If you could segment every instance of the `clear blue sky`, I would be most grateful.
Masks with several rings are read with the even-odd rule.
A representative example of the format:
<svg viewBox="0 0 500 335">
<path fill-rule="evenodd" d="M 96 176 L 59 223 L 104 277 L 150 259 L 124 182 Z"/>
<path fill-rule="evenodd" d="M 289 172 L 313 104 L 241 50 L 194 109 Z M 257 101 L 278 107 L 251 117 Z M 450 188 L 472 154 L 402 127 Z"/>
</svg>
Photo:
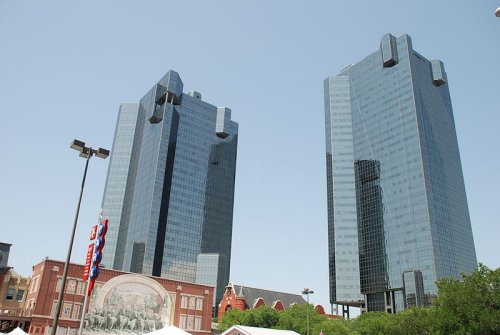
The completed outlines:
<svg viewBox="0 0 500 335">
<path fill-rule="evenodd" d="M 121 102 L 136 101 L 169 69 L 178 70 L 186 90 L 198 90 L 207 102 L 232 109 L 232 116 L 240 125 L 236 186 L 231 280 L 237 284 L 298 293 L 306 286 L 316 291 L 310 301 L 328 306 L 327 219 L 324 124 L 323 79 L 376 50 L 383 34 L 389 32 L 397 36 L 406 33 L 412 36 L 414 49 L 426 57 L 443 61 L 448 75 L 478 259 L 494 269 L 500 265 L 499 221 L 500 111 L 500 19 L 493 14 L 500 1 L 372 1 L 202 1 L 2 1 L 0 9 L 0 242 L 13 243 L 9 264 L 23 275 L 30 275 L 32 266 L 44 257 L 65 260 L 85 161 L 68 147 L 72 139 L 78 138 L 93 146 L 111 148 L 118 108 Z M 90 166 L 72 258 L 74 262 L 84 262 L 89 228 L 95 223 L 100 206 L 108 162 L 94 158 Z"/>
</svg>

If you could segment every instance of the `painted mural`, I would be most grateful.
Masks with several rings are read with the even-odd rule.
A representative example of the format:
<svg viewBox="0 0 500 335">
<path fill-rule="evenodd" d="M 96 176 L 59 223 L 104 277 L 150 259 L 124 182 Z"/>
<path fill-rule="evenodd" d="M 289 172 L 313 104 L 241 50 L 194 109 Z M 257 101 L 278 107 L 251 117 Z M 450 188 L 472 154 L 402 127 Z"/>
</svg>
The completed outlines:
<svg viewBox="0 0 500 335">
<path fill-rule="evenodd" d="M 139 334 L 148 333 L 172 324 L 174 309 L 174 304 L 172 300 L 175 296 L 171 296 L 160 284 L 149 278 L 133 274 L 128 274 L 113 278 L 100 287 L 96 287 L 96 291 L 91 300 L 88 312 L 85 316 L 85 334 L 90 335 L 107 333 L 116 334 Z"/>
</svg>

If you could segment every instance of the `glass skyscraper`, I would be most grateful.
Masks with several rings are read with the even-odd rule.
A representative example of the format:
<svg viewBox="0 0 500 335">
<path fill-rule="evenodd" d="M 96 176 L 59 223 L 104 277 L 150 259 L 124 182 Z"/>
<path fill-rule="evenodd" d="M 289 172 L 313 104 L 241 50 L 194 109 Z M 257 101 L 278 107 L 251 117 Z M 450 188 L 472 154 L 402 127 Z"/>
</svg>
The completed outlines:
<svg viewBox="0 0 500 335">
<path fill-rule="evenodd" d="M 229 281 L 236 160 L 237 152 L 238 124 L 231 120 L 231 110 L 225 107 L 217 107 L 203 101 L 199 92 L 183 93 L 183 84 L 177 72 L 170 71 L 137 103 L 123 103 L 120 108 L 102 204 L 104 216 L 110 220 L 101 265 L 111 268 L 189 282 L 212 283 L 216 277 L 216 296 L 221 298 L 225 286 Z M 216 257 L 218 261 L 209 271 L 197 269 L 198 258 L 203 260 Z"/>
<path fill-rule="evenodd" d="M 338 75 L 329 77 L 324 82 L 325 93 L 327 184 L 329 251 L 330 302 L 343 306 L 344 313 L 348 313 L 348 306 L 357 306 L 369 311 L 386 311 L 391 313 L 409 306 L 428 304 L 437 292 L 435 281 L 443 276 L 460 278 L 460 273 L 473 271 L 477 264 L 447 78 L 442 61 L 428 60 L 412 49 L 411 38 L 407 34 L 397 38 L 387 33 L 382 39 L 378 50 L 357 63 L 346 67 Z"/>
</svg>

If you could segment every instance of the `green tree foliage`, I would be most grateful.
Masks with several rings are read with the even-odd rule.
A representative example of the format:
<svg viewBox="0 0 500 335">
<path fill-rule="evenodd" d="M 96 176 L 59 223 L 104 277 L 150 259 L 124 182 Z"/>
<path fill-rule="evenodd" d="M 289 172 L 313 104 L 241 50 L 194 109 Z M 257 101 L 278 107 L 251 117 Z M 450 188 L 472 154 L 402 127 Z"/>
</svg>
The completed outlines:
<svg viewBox="0 0 500 335">
<path fill-rule="evenodd" d="M 329 320 L 326 316 L 317 314 L 313 306 L 309 304 L 310 305 L 294 305 L 290 308 L 280 313 L 280 317 L 278 322 L 275 328 L 279 329 L 292 330 L 300 334 L 305 335 L 307 334 L 307 320 L 309 317 L 309 329 L 311 335 L 317 335 L 320 333 L 312 333 L 311 331 L 314 327 L 316 325 Z"/>
<path fill-rule="evenodd" d="M 479 335 L 500 334 L 500 269 L 492 270 L 481 264 L 480 264 L 477 270 L 470 275 L 463 275 L 463 280 L 461 281 L 455 279 L 445 278 L 441 279 L 437 282 L 438 288 L 438 296 L 435 302 L 437 313 L 437 320 L 439 334 L 455 334 L 460 335 L 464 334 Z"/>
<path fill-rule="evenodd" d="M 280 313 L 272 308 L 263 306 L 252 311 L 255 311 L 249 314 L 254 316 L 253 319 L 253 324 L 248 325 L 258 327 L 265 328 L 274 328 L 277 323 L 280 317 Z"/>
<path fill-rule="evenodd" d="M 421 307 L 416 307 L 400 312 L 395 315 L 391 315 L 392 322 L 388 326 L 388 333 L 393 334 L 418 335 L 425 335 L 434 334 L 435 325 L 436 309 L 432 307 L 425 308 Z"/>
<path fill-rule="evenodd" d="M 361 315 L 357 318 L 352 320 L 350 325 L 355 334 L 364 335 L 384 335 L 391 334 L 393 328 L 392 323 L 391 315 L 386 313 L 378 312 L 371 312 L 369 313 L 365 313 Z"/>
<path fill-rule="evenodd" d="M 225 313 L 220 322 L 218 328 L 220 331 L 224 331 L 234 325 L 242 325 L 256 327 L 267 328 L 271 328 L 275 327 L 278 321 L 279 317 L 279 312 L 271 308 L 272 307 L 263 306 L 258 308 L 249 310 L 243 311 L 237 309 L 233 309 Z"/>
<path fill-rule="evenodd" d="M 307 319 L 309 316 L 309 329 L 311 335 L 318 335 L 323 326 L 327 329 L 326 323 L 330 321 L 326 316 L 317 314 L 312 305 L 295 305 L 282 312 L 279 312 L 269 307 L 264 306 L 259 308 L 242 311 L 234 309 L 225 313 L 220 322 L 218 328 L 221 332 L 235 325 L 242 325 L 256 327 L 282 329 L 295 331 L 300 334 L 307 335 Z"/>
<path fill-rule="evenodd" d="M 349 325 L 349 321 L 340 319 L 336 320 L 327 319 L 312 326 L 310 334 L 313 335 L 318 335 L 322 333 L 325 335 L 349 335 L 354 334 L 350 329 Z"/>
<path fill-rule="evenodd" d="M 232 309 L 230 310 L 225 312 L 218 324 L 218 330 L 222 332 L 226 330 L 234 325 L 246 325 L 246 316 L 250 310 L 246 311 L 242 311 L 238 309 Z"/>
</svg>

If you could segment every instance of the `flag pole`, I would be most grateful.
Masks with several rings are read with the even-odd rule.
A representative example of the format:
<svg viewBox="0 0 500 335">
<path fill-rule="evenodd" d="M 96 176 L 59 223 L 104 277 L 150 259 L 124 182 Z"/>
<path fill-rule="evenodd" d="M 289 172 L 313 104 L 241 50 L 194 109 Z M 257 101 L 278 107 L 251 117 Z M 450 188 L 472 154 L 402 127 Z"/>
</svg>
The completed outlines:
<svg viewBox="0 0 500 335">
<path fill-rule="evenodd" d="M 79 327 L 78 335 L 82 335 L 83 330 L 84 320 L 88 303 L 89 298 L 91 293 L 89 292 L 88 291 L 90 280 L 90 275 L 89 278 L 87 280 L 87 284 L 85 290 L 85 295 L 83 309 Z"/>
</svg>

